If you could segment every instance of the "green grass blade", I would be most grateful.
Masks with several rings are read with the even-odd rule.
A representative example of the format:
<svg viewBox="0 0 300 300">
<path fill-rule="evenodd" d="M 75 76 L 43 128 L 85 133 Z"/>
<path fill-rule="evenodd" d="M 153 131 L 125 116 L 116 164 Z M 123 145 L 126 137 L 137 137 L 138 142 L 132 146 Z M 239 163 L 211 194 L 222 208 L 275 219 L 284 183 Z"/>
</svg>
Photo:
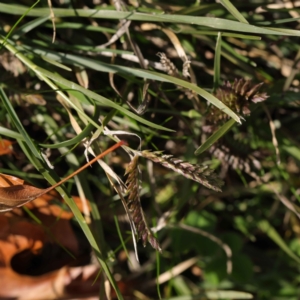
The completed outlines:
<svg viewBox="0 0 300 300">
<path fill-rule="evenodd" d="M 191 90 L 195 92 L 212 104 L 227 114 L 236 121 L 236 122 L 241 123 L 239 116 L 238 116 L 222 102 L 211 94 L 206 91 L 203 89 L 193 84 L 188 82 L 168 75 L 155 72 L 151 71 L 143 71 L 143 72 L 156 77 L 151 77 L 153 78 L 160 78 L 160 81 L 164 81 L 172 83 L 186 88 Z"/>
<path fill-rule="evenodd" d="M 215 91 L 218 87 L 220 83 L 220 78 L 221 60 L 221 52 L 222 38 L 222 34 L 220 31 L 218 34 L 215 51 L 214 66 L 214 86 L 213 90 Z"/>
<path fill-rule="evenodd" d="M 224 135 L 235 123 L 235 120 L 231 119 L 227 122 L 219 129 L 213 134 L 197 149 L 194 154 L 197 155 L 201 154 L 202 153 L 207 150 L 207 149 Z"/>
<path fill-rule="evenodd" d="M 37 66 L 36 71 L 39 73 L 51 79 L 59 84 L 63 85 L 67 88 L 72 89 L 78 91 L 82 93 L 90 98 L 94 99 L 95 101 L 98 105 L 111 107 L 116 109 L 120 112 L 135 120 L 148 126 L 159 130 L 170 131 L 174 131 L 172 130 L 167 128 L 153 123 L 148 121 L 117 104 L 110 100 L 91 91 L 86 89 L 75 83 L 65 79 L 50 72 L 42 68 L 38 67 Z M 98 124 L 97 126 L 101 131 L 101 129 Z"/>
<path fill-rule="evenodd" d="M 159 22 L 190 24 L 203 26 L 217 29 L 218 30 L 228 30 L 236 32 L 242 32 L 258 34 L 282 35 L 282 34 L 294 36 L 300 36 L 300 30 L 287 30 L 279 28 L 266 28 L 229 20 L 219 18 L 205 17 L 197 17 L 184 15 L 148 14 L 136 12 L 127 12 L 110 10 L 82 9 L 76 9 L 76 11 L 72 9 L 64 9 L 54 8 L 53 12 L 56 17 L 79 17 L 107 19 L 117 20 L 124 19 L 136 21 Z M 0 12 L 16 15 L 24 14 L 28 9 L 27 7 L 8 4 L 0 3 Z M 35 17 L 48 16 L 49 14 L 49 8 L 36 8 L 29 11 L 26 15 Z"/>
<path fill-rule="evenodd" d="M 8 33 L 5 38 L 1 43 L 0 49 L 2 49 L 2 48 L 8 39 L 9 37 L 17 26 L 28 13 L 41 1 L 39 0 L 37 0 L 32 6 L 25 10 L 21 17 L 17 20 Z M 1 12 L 1 8 L 0 10 Z"/>
<path fill-rule="evenodd" d="M 29 60 L 21 53 L 10 44 L 6 43 L 5 46 L 8 50 L 15 54 L 19 59 L 31 69 L 39 76 L 45 80 L 50 86 L 56 90 L 54 86 L 48 79 L 52 80 L 58 84 L 72 90 L 75 90 L 82 93 L 88 97 L 94 99 L 99 105 L 111 107 L 116 109 L 120 112 L 135 120 L 148 126 L 159 130 L 172 131 L 172 130 L 148 121 L 117 104 L 112 101 L 93 92 L 84 88 L 79 85 L 75 83 L 65 79 L 62 77 L 38 66 L 34 64 Z M 97 128 L 101 130 L 101 127 L 95 122 L 87 115 L 76 107 L 72 102 L 66 99 L 71 106 L 80 114 L 82 115 L 91 123 Z M 131 72 L 128 70 L 129 74 Z"/>
<path fill-rule="evenodd" d="M 47 21 L 49 18 L 49 16 L 45 16 L 47 17 L 40 17 L 33 20 L 29 22 L 28 22 L 16 30 L 14 31 L 13 38 L 15 40 L 19 39 L 19 38 L 32 30 L 36 28 Z"/>
<path fill-rule="evenodd" d="M 158 280 L 160 273 L 160 256 L 158 251 L 156 251 L 156 280 L 157 278 L 156 283 L 156 287 L 159 300 L 160 299 L 162 299 L 160 290 L 160 286 Z"/>
<path fill-rule="evenodd" d="M 233 15 L 236 19 L 242 23 L 248 24 L 248 22 L 244 17 L 237 9 L 229 0 L 220 0 L 219 2 Z"/>
<path fill-rule="evenodd" d="M 127 249 L 126 244 L 124 240 L 119 226 L 118 219 L 116 215 L 114 215 L 115 227 L 116 225 L 117 232 L 120 239 L 122 249 L 124 249 L 124 251 L 128 260 L 130 261 L 128 262 L 132 264 L 130 260 L 130 257 Z"/>
<path fill-rule="evenodd" d="M 300 257 L 293 253 L 288 246 L 275 229 L 267 220 L 261 220 L 258 224 L 258 226 L 263 232 L 267 234 L 269 238 L 273 240 L 282 250 L 299 264 L 300 264 Z"/>
<path fill-rule="evenodd" d="M 70 72 L 72 71 L 72 69 L 56 61 L 51 59 L 51 58 L 43 56 L 42 59 L 51 64 L 57 67 Z"/>
<path fill-rule="evenodd" d="M 52 144 L 38 144 L 40 147 L 54 149 L 58 149 L 58 148 L 71 146 L 77 143 L 79 143 L 93 130 L 94 126 L 90 124 L 88 124 L 79 135 L 77 135 L 73 138 L 69 140 L 67 140 L 63 142 Z M 4 136 L 23 141 L 25 141 L 24 137 L 20 134 L 12 130 L 0 126 L 0 135 L 4 135 Z"/>
<path fill-rule="evenodd" d="M 21 134 L 12 130 L 8 129 L 4 127 L 0 126 L 0 135 L 5 135 L 3 136 L 9 137 L 14 139 L 18 139 L 24 141 L 25 141 L 25 140 Z"/>
<path fill-rule="evenodd" d="M 108 64 L 91 59 L 69 54 L 58 53 L 48 50 L 47 51 L 42 49 L 25 46 L 25 48 L 38 54 L 44 56 L 48 56 L 54 60 L 57 60 L 66 64 L 79 64 L 85 67 L 93 69 L 102 72 L 119 73 L 125 76 L 123 77 L 130 76 L 131 79 L 132 76 L 159 81 L 166 81 L 161 75 L 162 73 L 148 71 L 136 68 L 132 68 L 126 67 L 120 65 L 116 65 Z M 221 50 L 221 55 L 233 63 L 240 67 L 241 66 L 250 73 L 254 73 L 254 69 L 253 69 L 247 64 L 242 61 L 241 62 L 242 56 L 232 53 L 224 52 L 224 47 L 227 44 L 222 43 L 223 50 Z M 215 44 L 211 41 L 212 47 L 215 47 Z M 169 77 L 171 81 L 175 77 L 170 77 Z"/>
<path fill-rule="evenodd" d="M 28 146 L 36 158 L 41 158 L 39 153 L 35 146 L 30 137 L 27 133 L 17 115 L 10 101 L 6 95 L 3 89 L 0 86 L 0 96 L 2 100 L 3 104 L 15 126 L 26 142 Z"/>
<path fill-rule="evenodd" d="M 73 254 L 73 253 L 68 250 L 55 236 L 52 232 L 51 230 L 52 229 L 48 227 L 43 225 L 43 223 L 32 211 L 25 206 L 23 208 L 30 217 L 31 218 L 39 225 L 43 228 L 43 229 L 53 241 L 57 244 L 71 257 L 75 260 L 76 258 Z"/>
<path fill-rule="evenodd" d="M 80 143 L 84 140 L 82 139 L 89 137 L 90 134 L 94 128 L 94 127 L 92 124 L 88 123 L 88 124 L 82 131 L 82 132 L 77 135 L 73 138 L 65 141 L 53 144 L 39 144 L 40 147 L 54 149 L 71 146 L 77 143 Z M 96 106 L 95 105 L 94 115 L 92 118 L 95 122 L 99 116 L 100 111 L 100 107 Z"/>
</svg>

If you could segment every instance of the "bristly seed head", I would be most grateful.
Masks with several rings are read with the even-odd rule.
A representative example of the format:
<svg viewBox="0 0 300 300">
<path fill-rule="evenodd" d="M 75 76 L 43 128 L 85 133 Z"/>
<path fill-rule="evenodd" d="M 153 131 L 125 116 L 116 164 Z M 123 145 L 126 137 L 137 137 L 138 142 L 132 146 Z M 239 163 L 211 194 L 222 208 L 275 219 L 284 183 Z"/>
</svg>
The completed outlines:
<svg viewBox="0 0 300 300">
<path fill-rule="evenodd" d="M 214 95 L 227 106 L 232 110 L 242 116 L 250 115 L 251 112 L 249 107 L 251 103 L 256 103 L 264 101 L 269 97 L 266 93 L 258 93 L 258 91 L 263 84 L 264 83 L 260 83 L 255 85 L 254 86 L 250 80 L 240 79 L 236 79 L 232 84 L 228 81 L 221 86 L 217 89 Z M 208 122 L 212 124 L 217 124 L 221 121 L 229 120 L 229 116 L 214 106 L 211 106 L 210 111 L 207 117 Z"/>
<path fill-rule="evenodd" d="M 155 250 L 161 251 L 161 249 L 158 242 L 151 231 L 146 221 L 144 213 L 141 205 L 139 193 L 140 188 L 139 183 L 138 155 L 135 155 L 131 162 L 127 166 L 125 174 L 128 175 L 126 183 L 128 192 L 127 203 L 126 202 L 130 216 L 128 217 L 131 218 L 136 228 L 138 239 L 142 239 L 144 247 L 148 241 Z"/>
<path fill-rule="evenodd" d="M 149 151 L 145 150 L 140 152 L 140 155 L 156 163 L 158 163 L 167 168 L 171 169 L 176 172 L 190 179 L 200 183 L 206 187 L 216 191 L 221 191 L 220 187 L 223 185 L 223 181 L 218 178 L 213 172 L 214 171 L 205 166 L 194 165 L 184 161 L 180 159 L 175 158 L 171 155 L 162 155 L 162 153 L 158 151 L 154 152 Z"/>
</svg>

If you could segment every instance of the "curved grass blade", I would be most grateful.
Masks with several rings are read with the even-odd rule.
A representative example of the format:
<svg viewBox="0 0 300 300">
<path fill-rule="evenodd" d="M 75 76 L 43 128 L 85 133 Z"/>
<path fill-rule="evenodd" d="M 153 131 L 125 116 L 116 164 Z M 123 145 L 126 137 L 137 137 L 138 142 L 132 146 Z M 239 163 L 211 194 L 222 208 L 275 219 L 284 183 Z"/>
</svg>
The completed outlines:
<svg viewBox="0 0 300 300">
<path fill-rule="evenodd" d="M 3 135 L 11 138 L 16 139 L 23 141 L 25 141 L 25 140 L 21 134 L 12 130 L 8 129 L 4 127 L 0 126 L 0 135 Z"/>
<path fill-rule="evenodd" d="M 83 140 L 83 139 L 87 138 L 94 128 L 94 127 L 92 124 L 88 123 L 86 127 L 78 134 L 73 138 L 69 140 L 64 141 L 59 143 L 51 144 L 39 144 L 40 147 L 55 149 L 58 148 L 71 146 L 77 143 L 81 143 Z M 95 106 L 94 116 L 92 117 L 94 121 L 96 121 L 99 115 L 100 109 L 98 106 Z"/>
<path fill-rule="evenodd" d="M 13 39 L 15 40 L 19 39 L 19 38 L 37 27 L 46 22 L 49 18 L 49 16 L 44 16 L 46 17 L 40 17 L 33 20 L 29 22 L 28 22 L 16 30 L 15 31 L 13 35 Z"/>
<path fill-rule="evenodd" d="M 40 73 L 58 83 L 63 85 L 68 88 L 78 91 L 95 100 L 95 102 L 99 104 L 99 105 L 111 107 L 116 109 L 120 112 L 127 116 L 132 118 L 139 122 L 149 126 L 150 127 L 160 130 L 169 131 L 174 131 L 172 130 L 167 128 L 153 123 L 148 121 L 133 113 L 129 111 L 121 106 L 106 98 L 82 87 L 81 86 L 54 74 L 42 68 L 38 67 L 35 68 L 36 72 Z"/>
<path fill-rule="evenodd" d="M 150 14 L 135 12 L 126 12 L 111 10 L 81 9 L 76 9 L 76 11 L 72 9 L 61 9 L 57 8 L 52 10 L 56 17 L 79 17 L 107 19 L 111 19 L 118 20 L 122 19 L 138 21 L 157 22 L 178 23 L 198 25 L 213 28 L 220 30 L 228 30 L 236 32 L 242 32 L 258 34 L 282 35 L 282 34 L 294 36 L 300 36 L 300 30 L 287 30 L 279 28 L 265 28 L 239 22 L 218 18 L 181 15 L 154 14 Z M 0 3 L 0 11 L 3 13 L 18 15 L 22 14 L 27 11 L 27 7 L 15 5 Z M 29 16 L 39 17 L 44 16 L 49 16 L 49 8 L 36 8 L 31 10 L 26 14 Z"/>
<path fill-rule="evenodd" d="M 220 128 L 213 134 L 197 149 L 194 154 L 197 155 L 201 154 L 202 153 L 206 150 L 219 139 L 235 124 L 235 120 L 231 119 L 228 121 Z"/>
<path fill-rule="evenodd" d="M 65 141 L 63 142 L 52 144 L 38 144 L 40 147 L 54 149 L 58 149 L 58 148 L 71 146 L 77 143 L 79 143 L 94 129 L 94 125 L 88 124 L 82 131 L 79 135 L 77 135 L 73 138 Z M 20 134 L 12 130 L 0 126 L 0 135 L 3 135 L 17 140 L 24 141 L 25 141 L 24 137 Z"/>
<path fill-rule="evenodd" d="M 48 57 L 46 57 L 42 56 L 41 58 L 47 62 L 57 67 L 70 72 L 72 71 L 72 69 L 56 61 L 51 59 Z"/>
<path fill-rule="evenodd" d="M 62 77 L 38 66 L 33 63 L 29 60 L 13 46 L 9 43 L 6 43 L 5 46 L 8 50 L 15 54 L 22 62 L 32 70 L 52 87 L 48 80 L 49 78 L 58 84 L 63 86 L 69 89 L 77 91 L 82 93 L 88 97 L 94 99 L 99 105 L 111 107 L 116 109 L 123 114 L 136 120 L 137 121 L 155 129 L 167 131 L 174 131 L 164 127 L 148 121 L 133 113 L 119 105 L 110 100 L 91 91 L 86 89 L 75 83 L 65 79 Z M 87 115 L 80 110 L 70 101 L 67 102 L 74 108 L 78 113 L 82 115 L 97 128 L 101 130 L 101 127 L 95 122 Z M 0 42 L 4 39 L 0 37 Z M 131 73 L 128 69 L 128 73 L 131 74 Z"/>
<path fill-rule="evenodd" d="M 182 86 L 195 92 L 212 104 L 227 114 L 236 121 L 236 122 L 241 123 L 239 116 L 237 115 L 222 102 L 211 94 L 206 91 L 203 89 L 193 84 L 183 80 L 167 75 L 151 71 L 145 70 L 143 72 L 156 76 L 156 78 L 160 78 L 160 81 L 164 81 L 168 82 L 173 83 L 176 85 Z"/>
<path fill-rule="evenodd" d="M 229 0 L 219 0 L 220 3 L 233 15 L 236 19 L 242 23 L 249 24 L 247 20 L 244 17 L 236 8 Z"/>
</svg>

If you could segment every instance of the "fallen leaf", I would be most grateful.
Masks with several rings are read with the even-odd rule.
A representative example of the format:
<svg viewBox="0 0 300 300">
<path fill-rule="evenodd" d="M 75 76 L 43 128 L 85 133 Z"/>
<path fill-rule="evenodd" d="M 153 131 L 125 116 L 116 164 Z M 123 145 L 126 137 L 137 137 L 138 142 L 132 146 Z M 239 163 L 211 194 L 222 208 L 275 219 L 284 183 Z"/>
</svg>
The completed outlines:
<svg viewBox="0 0 300 300">
<path fill-rule="evenodd" d="M 4 212 L 9 211 L 16 207 L 20 207 L 26 203 L 35 199 L 45 193 L 47 189 L 40 189 L 30 185 L 24 184 L 23 180 L 16 177 L 4 174 L 0 174 L 0 212 Z"/>
<path fill-rule="evenodd" d="M 0 156 L 3 155 L 10 154 L 14 153 L 12 145 L 13 144 L 15 143 L 12 141 L 10 141 L 5 139 L 1 139 L 0 142 Z"/>
<path fill-rule="evenodd" d="M 64 285 L 64 277 L 66 273 L 67 268 L 61 268 L 60 270 L 45 274 L 37 277 L 33 276 L 21 275 L 8 268 L 0 268 L 1 286 L 0 293 L 0 297 L 6 299 L 30 300 L 51 299 L 59 299 L 63 293 Z"/>
<path fill-rule="evenodd" d="M 41 299 L 41 294 L 43 299 L 57 299 L 57 295 L 63 295 L 65 286 L 71 281 L 64 278 L 68 275 L 65 266 L 71 263 L 80 263 L 80 259 L 76 260 L 63 250 L 61 246 L 66 247 L 76 257 L 80 257 L 82 250 L 79 246 L 79 242 L 74 232 L 70 221 L 65 219 L 57 219 L 57 217 L 52 215 L 44 215 L 34 208 L 32 213 L 41 220 L 42 226 L 36 223 L 26 214 L 15 214 L 10 212 L 5 214 L 0 214 L 0 276 L 1 280 L 0 297 L 2 299 L 12 298 L 20 300 L 23 299 Z"/>
<path fill-rule="evenodd" d="M 23 217 L 15 216 L 0 215 L 0 229 L 1 227 L 0 236 L 0 266 L 4 267 L 5 266 L 10 268 L 11 260 L 16 254 L 21 252 L 25 250 L 29 250 L 35 253 L 40 250 L 46 240 L 46 236 L 44 230 L 40 226 L 31 223 Z"/>
<path fill-rule="evenodd" d="M 26 207 L 31 210 L 35 209 L 37 210 L 41 213 L 46 215 L 50 215 L 63 219 L 70 219 L 74 217 L 73 213 L 69 210 L 66 210 L 61 207 L 58 203 L 63 203 L 63 200 L 59 193 L 54 190 L 53 190 L 35 199 L 35 201 L 29 202 L 25 204 Z M 80 211 L 83 213 L 83 205 L 81 200 L 80 197 L 76 196 L 72 196 L 73 199 Z M 91 210 L 88 199 L 85 199 L 85 200 L 87 204 L 89 212 Z"/>
<path fill-rule="evenodd" d="M 70 219 L 74 217 L 73 213 L 69 210 L 65 210 L 60 206 L 57 204 L 64 202 L 59 194 L 59 193 L 54 190 L 53 190 L 35 199 L 35 201 L 29 202 L 25 204 L 26 207 L 31 210 L 36 210 L 40 212 L 41 214 L 54 216 L 61 219 Z"/>
<path fill-rule="evenodd" d="M 0 174 L 0 187 L 9 187 L 13 185 L 22 185 L 24 182 L 24 180 L 14 176 L 4 174 Z"/>
</svg>

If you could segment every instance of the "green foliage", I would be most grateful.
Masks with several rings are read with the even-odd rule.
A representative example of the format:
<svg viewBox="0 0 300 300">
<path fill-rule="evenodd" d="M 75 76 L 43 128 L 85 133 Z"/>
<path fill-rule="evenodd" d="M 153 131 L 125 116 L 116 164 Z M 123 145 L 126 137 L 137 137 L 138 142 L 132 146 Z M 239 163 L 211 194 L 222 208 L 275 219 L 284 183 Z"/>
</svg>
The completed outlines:
<svg viewBox="0 0 300 300">
<path fill-rule="evenodd" d="M 41 176 L 52 184 L 73 171 L 86 160 L 85 154 L 95 155 L 119 139 L 128 140 L 129 145 L 89 170 L 87 175 L 58 190 L 68 204 L 91 246 L 119 299 L 123 297 L 113 277 L 116 272 L 125 280 L 132 274 L 116 257 L 125 249 L 127 254 L 134 249 L 130 229 L 143 241 L 137 245 L 142 267 L 135 275 L 145 284 L 133 288 L 151 297 L 158 298 L 152 283 L 157 280 L 162 299 L 248 299 L 253 296 L 258 299 L 297 300 L 300 293 L 300 233 L 299 175 L 300 171 L 299 100 L 300 77 L 296 70 L 299 62 L 298 27 L 297 10 L 278 5 L 275 9 L 268 1 L 224 1 L 217 3 L 210 1 L 132 1 L 127 5 L 118 1 L 106 5 L 72 1 L 60 5 L 55 2 L 51 11 L 46 1 L 40 1 L 30 8 L 27 1 L 8 1 L 0 4 L 2 27 L 1 34 L 0 137 L 16 139 L 22 161 L 15 157 L 1 160 L 1 172 L 15 175 L 42 186 Z M 92 225 L 88 225 L 69 195 L 82 190 L 91 203 Z M 155 265 L 153 249 L 147 245 L 147 240 L 156 250 L 162 248 L 159 261 Z M 131 228 L 124 220 L 123 204 L 131 222 Z M 122 177 L 127 163 L 127 177 L 125 184 Z M 41 98 L 45 101 L 36 105 L 30 102 Z M 193 265 L 180 265 L 193 259 Z M 45 159 L 44 150 L 52 151 Z M 156 267 L 160 273 L 156 279 Z"/>
</svg>

